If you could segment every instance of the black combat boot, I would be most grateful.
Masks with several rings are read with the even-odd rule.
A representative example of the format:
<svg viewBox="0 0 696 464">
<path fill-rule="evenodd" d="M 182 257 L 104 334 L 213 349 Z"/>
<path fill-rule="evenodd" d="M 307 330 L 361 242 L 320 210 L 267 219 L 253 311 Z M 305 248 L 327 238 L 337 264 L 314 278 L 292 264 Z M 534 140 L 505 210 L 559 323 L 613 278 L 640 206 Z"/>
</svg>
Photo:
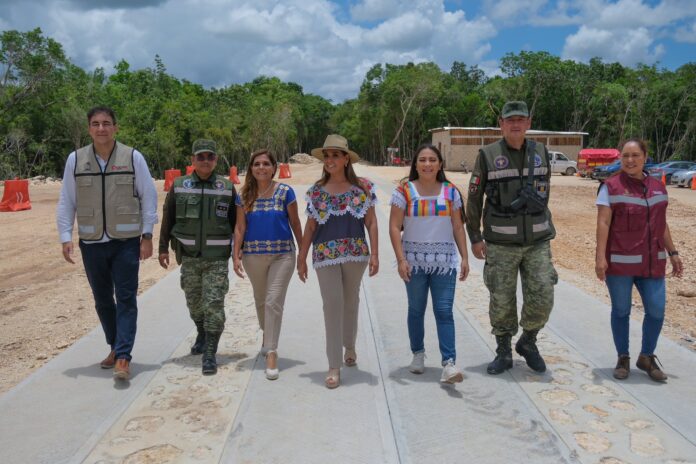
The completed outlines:
<svg viewBox="0 0 696 464">
<path fill-rule="evenodd" d="M 536 338 L 538 331 L 528 331 L 524 330 L 516 344 L 515 349 L 518 354 L 525 358 L 528 366 L 533 370 L 537 372 L 542 373 L 546 371 L 546 366 L 544 361 L 540 354 L 536 345 Z"/>
<path fill-rule="evenodd" d="M 512 360 L 511 339 L 511 335 L 503 335 L 501 336 L 496 336 L 497 346 L 496 352 L 497 354 L 495 358 L 487 367 L 487 373 L 493 375 L 501 374 L 502 373 L 513 366 Z"/>
<path fill-rule="evenodd" d="M 198 355 L 203 354 L 205 346 L 205 332 L 203 322 L 196 322 L 197 332 L 197 336 L 195 341 L 191 348 L 191 355 Z"/>
<path fill-rule="evenodd" d="M 222 332 L 206 332 L 205 337 L 205 348 L 202 359 L 202 375 L 212 375 L 216 374 L 217 370 L 216 354 L 221 333 Z"/>
</svg>

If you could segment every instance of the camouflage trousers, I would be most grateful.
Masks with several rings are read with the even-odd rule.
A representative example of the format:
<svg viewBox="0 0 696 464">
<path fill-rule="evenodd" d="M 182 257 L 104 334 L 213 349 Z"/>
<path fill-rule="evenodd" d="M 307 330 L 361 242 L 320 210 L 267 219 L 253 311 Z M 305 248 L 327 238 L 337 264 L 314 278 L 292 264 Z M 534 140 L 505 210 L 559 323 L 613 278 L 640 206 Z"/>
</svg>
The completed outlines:
<svg viewBox="0 0 696 464">
<path fill-rule="evenodd" d="M 225 319 L 224 299 L 229 287 L 228 272 L 228 259 L 218 259 L 214 260 L 182 256 L 181 275 L 180 284 L 185 294 L 187 305 L 192 319 L 196 324 L 203 323 L 206 332 L 223 332 Z"/>
<path fill-rule="evenodd" d="M 489 314 L 493 334 L 498 336 L 503 335 L 516 335 L 518 328 L 517 305 L 517 290 L 518 270 L 521 278 L 523 302 L 519 324 L 525 331 L 538 330 L 544 327 L 548 319 L 554 303 L 554 286 L 559 279 L 551 261 L 550 242 L 545 242 L 528 246 L 505 246 L 487 243 L 486 261 L 483 274 L 484 282 L 490 293 Z"/>
</svg>

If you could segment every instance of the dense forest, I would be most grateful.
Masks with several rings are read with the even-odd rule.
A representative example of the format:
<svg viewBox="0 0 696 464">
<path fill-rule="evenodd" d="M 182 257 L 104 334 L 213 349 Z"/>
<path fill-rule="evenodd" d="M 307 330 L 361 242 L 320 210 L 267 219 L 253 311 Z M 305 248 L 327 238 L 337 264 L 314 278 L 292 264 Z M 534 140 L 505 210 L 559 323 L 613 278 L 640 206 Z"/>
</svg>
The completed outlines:
<svg viewBox="0 0 696 464">
<path fill-rule="evenodd" d="M 163 170 L 186 165 L 192 141 L 203 136 L 217 140 L 220 147 L 222 168 L 235 164 L 243 168 L 250 152 L 263 146 L 271 149 L 282 160 L 320 145 L 327 133 L 337 132 L 347 137 L 352 147 L 366 159 L 381 164 L 387 159 L 386 147 L 397 147 L 407 159 L 419 143 L 430 140 L 428 129 L 445 126 L 496 126 L 499 112 L 505 100 L 522 99 L 528 102 L 535 129 L 588 132 L 585 142 L 588 147 L 615 147 L 622 138 L 639 135 L 649 141 L 650 155 L 657 160 L 696 158 L 696 63 L 690 62 L 673 71 L 650 66 L 628 67 L 595 59 L 586 64 L 562 59 L 545 52 L 508 53 L 499 63 L 503 76 L 489 77 L 476 66 L 455 61 L 447 73 L 431 62 L 404 65 L 376 64 L 368 71 L 356 97 L 337 104 L 318 96 L 304 93 L 302 86 L 263 75 L 248 83 L 212 89 L 168 74 L 164 63 L 157 55 L 151 68 L 133 70 L 125 60 L 118 63 L 113 70 L 83 70 L 68 60 L 61 45 L 37 29 L 26 32 L 7 30 L 0 35 L 0 179 L 46 175 L 61 176 L 67 153 L 89 142 L 85 112 L 95 104 L 114 107 L 119 123 L 119 139 L 145 153 L 154 177 L 162 177 Z"/>
</svg>

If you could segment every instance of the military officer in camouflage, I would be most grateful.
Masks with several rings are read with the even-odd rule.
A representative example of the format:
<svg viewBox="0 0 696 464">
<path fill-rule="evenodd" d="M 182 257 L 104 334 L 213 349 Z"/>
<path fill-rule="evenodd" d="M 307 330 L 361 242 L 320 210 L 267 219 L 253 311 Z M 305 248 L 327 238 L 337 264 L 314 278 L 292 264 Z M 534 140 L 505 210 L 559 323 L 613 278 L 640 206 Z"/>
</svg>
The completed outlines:
<svg viewBox="0 0 696 464">
<path fill-rule="evenodd" d="M 162 267 L 167 268 L 169 264 L 169 242 L 175 251 L 177 263 L 181 264 L 181 286 L 184 291 L 190 315 L 197 328 L 197 337 L 191 349 L 191 354 L 202 354 L 202 374 L 211 376 L 217 372 L 216 353 L 225 322 L 224 299 L 229 287 L 228 272 L 228 261 L 231 255 L 231 245 L 236 218 L 235 198 L 236 192 L 231 181 L 214 173 L 217 162 L 217 144 L 211 140 L 200 139 L 194 142 L 192 160 L 194 171 L 191 175 L 179 177 L 175 180 L 165 200 L 159 245 L 159 262 Z"/>
<path fill-rule="evenodd" d="M 548 205 L 550 176 L 551 172 L 546 147 L 526 137 L 526 131 L 532 126 L 526 102 L 512 101 L 504 104 L 499 121 L 503 139 L 480 149 L 470 180 L 467 205 L 467 229 L 475 258 L 486 260 L 484 268 L 484 281 L 490 293 L 489 316 L 497 344 L 496 357 L 487 367 L 488 374 L 499 374 L 512 367 L 511 338 L 518 332 L 516 289 L 519 270 L 524 298 L 519 324 L 524 331 L 515 345 L 516 352 L 524 357 L 529 367 L 538 372 L 544 372 L 546 367 L 536 345 L 537 334 L 548 320 L 554 302 L 554 286 L 557 282 L 557 274 L 551 261 L 550 240 L 554 238 L 555 231 Z"/>
</svg>

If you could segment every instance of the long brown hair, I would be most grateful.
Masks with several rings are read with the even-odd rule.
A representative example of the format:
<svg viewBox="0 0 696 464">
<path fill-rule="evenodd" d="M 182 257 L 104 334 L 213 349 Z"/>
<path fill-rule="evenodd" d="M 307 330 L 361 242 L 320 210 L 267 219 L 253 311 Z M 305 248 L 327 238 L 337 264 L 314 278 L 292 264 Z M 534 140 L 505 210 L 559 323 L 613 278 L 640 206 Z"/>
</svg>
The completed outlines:
<svg viewBox="0 0 696 464">
<path fill-rule="evenodd" d="M 365 188 L 361 179 L 357 175 L 354 170 L 352 166 L 352 161 L 349 154 L 341 150 L 344 154 L 348 160 L 348 164 L 344 167 L 344 173 L 347 180 L 353 185 L 359 188 L 365 192 Z M 314 184 L 323 187 L 329 181 L 330 175 L 323 167 L 322 170 L 322 177 Z"/>
<path fill-rule="evenodd" d="M 261 149 L 252 153 L 249 161 L 244 184 L 241 189 L 241 198 L 244 211 L 247 212 L 251 211 L 253 203 L 258 197 L 258 184 L 252 173 L 252 167 L 256 158 L 263 155 L 266 155 L 270 161 L 273 167 L 273 175 L 271 181 L 272 182 L 277 170 L 277 161 L 274 155 L 267 149 Z"/>
</svg>

